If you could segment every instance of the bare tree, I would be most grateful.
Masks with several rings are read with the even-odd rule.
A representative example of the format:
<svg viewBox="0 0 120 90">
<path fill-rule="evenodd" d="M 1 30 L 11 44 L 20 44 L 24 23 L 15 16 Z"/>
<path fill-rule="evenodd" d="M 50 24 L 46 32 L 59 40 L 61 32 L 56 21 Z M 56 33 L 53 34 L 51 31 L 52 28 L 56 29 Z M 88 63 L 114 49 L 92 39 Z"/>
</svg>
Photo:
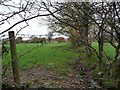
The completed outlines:
<svg viewBox="0 0 120 90">
<path fill-rule="evenodd" d="M 73 38 L 75 37 L 77 42 L 83 44 L 85 46 L 85 50 L 87 54 L 88 55 L 89 55 L 91 50 L 90 51 L 88 37 L 91 24 L 91 20 L 86 15 L 86 13 L 85 13 L 81 10 L 79 8 L 85 9 L 89 14 L 89 15 L 93 15 L 92 14 L 90 11 L 88 6 L 91 4 L 88 2 L 79 3 L 75 2 L 63 3 L 56 2 L 58 3 L 52 4 L 51 3 L 51 8 L 52 6 L 53 10 L 58 10 L 60 11 L 54 14 L 51 11 L 46 4 L 44 4 L 47 10 L 51 13 L 52 17 L 50 16 L 48 20 L 50 23 L 49 22 L 49 27 L 55 32 L 61 33 L 65 35 L 67 35 Z M 76 37 L 77 36 L 77 35 L 75 36 L 74 31 L 75 30 L 80 37 Z"/>
</svg>

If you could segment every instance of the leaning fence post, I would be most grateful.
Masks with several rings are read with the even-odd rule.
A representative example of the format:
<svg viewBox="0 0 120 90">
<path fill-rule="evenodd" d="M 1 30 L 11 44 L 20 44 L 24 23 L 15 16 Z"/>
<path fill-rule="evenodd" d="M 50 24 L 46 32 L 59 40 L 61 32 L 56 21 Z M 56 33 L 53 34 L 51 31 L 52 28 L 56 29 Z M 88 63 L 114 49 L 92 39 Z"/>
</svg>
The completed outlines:
<svg viewBox="0 0 120 90">
<path fill-rule="evenodd" d="M 8 32 L 9 34 L 10 47 L 11 55 L 11 59 L 13 60 L 12 63 L 12 68 L 15 85 L 16 83 L 19 87 L 20 85 L 20 78 L 18 65 L 17 54 L 16 49 L 16 45 L 15 40 L 14 31 L 10 31 Z"/>
</svg>

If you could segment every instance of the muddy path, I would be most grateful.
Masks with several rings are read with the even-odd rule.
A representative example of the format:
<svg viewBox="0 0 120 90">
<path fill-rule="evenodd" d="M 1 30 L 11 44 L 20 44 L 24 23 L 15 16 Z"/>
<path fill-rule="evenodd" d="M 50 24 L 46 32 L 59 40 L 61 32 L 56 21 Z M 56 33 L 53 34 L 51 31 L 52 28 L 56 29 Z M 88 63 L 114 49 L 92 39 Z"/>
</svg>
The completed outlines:
<svg viewBox="0 0 120 90">
<path fill-rule="evenodd" d="M 61 75 L 59 75 L 53 71 L 42 66 L 37 66 L 31 69 L 26 69 L 20 70 L 20 74 L 21 78 L 20 79 L 21 83 L 21 87 L 24 88 L 79 88 L 85 90 L 91 88 L 98 88 L 103 90 L 103 88 L 92 78 L 90 70 L 86 68 L 82 62 L 81 62 L 79 58 L 74 60 L 74 64 L 70 67 L 73 69 L 67 76 Z M 6 83 L 13 84 L 13 78 L 11 73 L 12 73 L 11 71 L 7 71 L 5 76 L 2 79 L 3 82 Z"/>
</svg>

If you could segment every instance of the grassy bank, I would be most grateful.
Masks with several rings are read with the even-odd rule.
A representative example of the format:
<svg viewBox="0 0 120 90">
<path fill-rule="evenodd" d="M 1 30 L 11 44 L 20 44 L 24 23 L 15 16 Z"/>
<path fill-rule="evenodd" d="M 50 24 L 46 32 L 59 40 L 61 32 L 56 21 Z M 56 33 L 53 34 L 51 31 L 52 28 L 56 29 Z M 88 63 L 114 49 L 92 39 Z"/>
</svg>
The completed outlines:
<svg viewBox="0 0 120 90">
<path fill-rule="evenodd" d="M 114 87 L 115 84 L 114 79 L 115 81 L 114 75 L 115 71 L 114 73 L 114 66 L 111 66 L 108 60 L 108 58 L 106 58 L 105 54 L 102 60 L 102 63 L 98 65 L 96 65 L 100 62 L 99 61 L 96 54 L 94 52 L 91 56 L 91 57 L 88 58 L 87 56 L 86 59 L 83 60 L 84 64 L 85 62 L 86 67 L 90 68 L 92 73 L 92 75 L 96 80 L 97 78 L 98 82 L 101 82 L 99 83 L 105 87 L 110 88 Z M 115 49 L 108 43 L 104 43 L 104 48 L 103 46 L 104 50 L 104 51 L 111 61 L 112 62 L 114 60 L 115 56 Z M 98 43 L 94 42 L 92 45 L 97 51 L 98 53 Z"/>
</svg>

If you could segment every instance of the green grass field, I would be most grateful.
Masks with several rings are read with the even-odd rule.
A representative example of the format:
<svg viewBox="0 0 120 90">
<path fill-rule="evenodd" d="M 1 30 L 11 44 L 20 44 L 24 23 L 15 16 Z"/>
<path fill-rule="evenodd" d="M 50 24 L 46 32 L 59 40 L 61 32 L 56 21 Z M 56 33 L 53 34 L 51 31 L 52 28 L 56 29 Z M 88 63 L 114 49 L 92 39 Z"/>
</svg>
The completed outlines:
<svg viewBox="0 0 120 90">
<path fill-rule="evenodd" d="M 78 54 L 77 50 L 78 52 L 80 48 L 77 48 L 75 51 L 72 47 L 71 49 L 71 44 L 69 43 L 52 43 L 50 44 L 44 44 L 43 46 L 39 47 L 38 48 L 36 44 L 18 44 L 16 45 L 17 49 L 17 51 L 18 57 L 23 54 L 24 54 L 23 56 L 19 58 L 19 66 L 22 70 L 23 69 L 27 68 L 28 69 L 33 67 L 37 65 L 42 65 L 46 67 L 47 68 L 49 68 L 55 70 L 56 72 L 61 74 L 62 73 L 68 72 L 70 71 L 70 67 L 72 63 L 73 64 L 74 59 L 78 57 L 78 56 L 80 57 L 86 54 L 82 53 L 84 52 L 79 52 Z M 104 49 L 108 56 L 113 59 L 115 55 L 115 51 L 113 47 L 107 43 L 104 44 Z M 89 64 L 90 64 L 94 63 L 98 61 L 97 57 L 94 53 L 90 58 L 86 58 L 90 60 L 86 60 L 85 62 Z M 9 60 L 10 62 L 10 52 L 9 55 L 5 56 L 2 61 L 3 66 L 8 63 Z M 92 45 L 97 51 L 98 49 L 98 45 L 95 41 Z M 32 48 L 35 47 L 37 47 L 33 49 L 29 52 L 25 54 L 24 53 Z"/>
<path fill-rule="evenodd" d="M 63 74 L 61 73 L 66 74 L 70 69 L 70 65 L 73 64 L 74 58 L 78 57 L 78 54 L 74 52 L 73 52 L 72 48 L 71 50 L 68 49 L 72 46 L 68 43 L 52 43 L 50 44 L 44 44 L 43 46 L 39 47 L 38 48 L 36 44 L 18 44 L 16 45 L 17 49 L 17 51 L 18 57 L 27 51 L 34 47 L 37 47 L 33 49 L 32 50 L 21 57 L 19 59 L 19 67 L 22 69 L 27 68 L 31 68 L 37 65 L 42 65 L 46 67 L 47 68 L 53 69 L 54 70 L 58 73 Z M 10 59 L 10 54 L 8 55 L 3 58 L 3 63 L 1 64 L 5 65 Z"/>
</svg>

